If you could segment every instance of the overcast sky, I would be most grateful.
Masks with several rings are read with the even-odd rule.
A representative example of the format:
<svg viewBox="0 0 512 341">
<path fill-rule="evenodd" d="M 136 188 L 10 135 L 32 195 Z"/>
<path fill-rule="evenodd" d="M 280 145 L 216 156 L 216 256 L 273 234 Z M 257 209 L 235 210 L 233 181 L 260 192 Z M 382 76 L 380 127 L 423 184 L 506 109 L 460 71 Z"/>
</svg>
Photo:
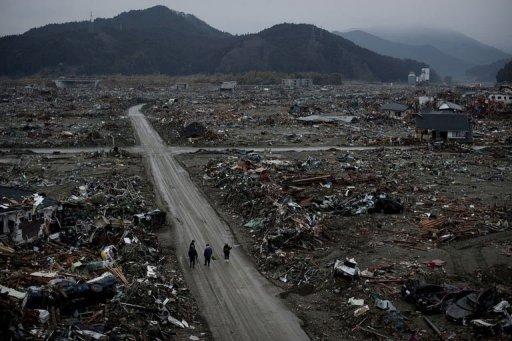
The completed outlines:
<svg viewBox="0 0 512 341">
<path fill-rule="evenodd" d="M 384 26 L 402 26 L 441 27 L 457 30 L 481 41 L 512 52 L 512 0 L 162 0 L 158 1 L 146 0 L 0 0 L 0 35 L 17 34 L 22 33 L 31 28 L 47 24 L 88 19 L 92 10 L 94 17 L 110 17 L 131 9 L 141 9 L 160 4 L 176 10 L 193 14 L 216 28 L 232 33 L 252 33 L 281 22 L 311 23 L 329 30 L 346 30 L 354 28 L 360 28 Z"/>
</svg>

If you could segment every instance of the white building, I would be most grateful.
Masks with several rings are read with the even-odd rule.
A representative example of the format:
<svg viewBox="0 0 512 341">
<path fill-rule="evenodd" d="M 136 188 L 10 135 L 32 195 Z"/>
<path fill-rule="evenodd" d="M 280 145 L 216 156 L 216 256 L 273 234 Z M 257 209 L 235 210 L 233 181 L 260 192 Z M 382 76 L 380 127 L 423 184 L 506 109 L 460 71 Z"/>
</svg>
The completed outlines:
<svg viewBox="0 0 512 341">
<path fill-rule="evenodd" d="M 422 108 L 428 104 L 435 101 L 433 97 L 425 96 L 419 96 L 418 98 L 418 102 L 421 109 Z"/>
<path fill-rule="evenodd" d="M 492 94 L 488 96 L 489 100 L 494 101 L 510 104 L 512 103 L 512 94 L 503 94 L 495 93 L 497 94 Z"/>
<path fill-rule="evenodd" d="M 417 77 L 417 81 L 418 83 L 429 82 L 430 80 L 430 68 L 422 68 L 421 71 L 420 75 Z"/>
<path fill-rule="evenodd" d="M 220 91 L 234 91 L 237 85 L 237 82 L 235 81 L 226 81 L 228 82 L 223 82 L 220 87 Z"/>
</svg>

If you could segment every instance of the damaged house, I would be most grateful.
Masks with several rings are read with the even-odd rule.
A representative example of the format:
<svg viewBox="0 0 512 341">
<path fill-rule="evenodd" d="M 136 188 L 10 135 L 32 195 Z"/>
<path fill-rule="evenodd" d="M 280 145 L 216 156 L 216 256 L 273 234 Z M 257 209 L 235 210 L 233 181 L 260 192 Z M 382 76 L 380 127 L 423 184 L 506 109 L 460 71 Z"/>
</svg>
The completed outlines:
<svg viewBox="0 0 512 341">
<path fill-rule="evenodd" d="M 438 108 L 439 111 L 452 112 L 459 112 L 459 113 L 464 111 L 464 109 L 462 106 L 455 103 L 449 102 L 441 102 Z"/>
<path fill-rule="evenodd" d="M 380 108 L 380 111 L 388 116 L 388 117 L 397 119 L 401 119 L 406 111 L 408 110 L 408 106 L 404 105 L 400 103 L 392 102 L 391 102 L 383 104 Z"/>
<path fill-rule="evenodd" d="M 60 203 L 55 200 L 34 192 L 18 188 L 2 186 L 0 186 L 0 223 L 1 231 L 0 238 L 9 238 L 17 243 L 21 243 L 34 240 L 45 232 L 49 233 L 51 224 L 54 220 L 56 212 L 60 207 Z"/>
<path fill-rule="evenodd" d="M 237 82 L 235 81 L 227 81 L 221 83 L 220 90 L 222 92 L 234 92 L 236 87 L 237 87 Z"/>
<path fill-rule="evenodd" d="M 303 79 L 283 79 L 282 82 L 283 86 L 288 87 L 310 87 L 314 84 L 312 79 L 307 79 L 301 78 Z"/>
<path fill-rule="evenodd" d="M 472 128 L 470 119 L 468 115 L 443 111 L 434 111 L 436 112 L 420 113 L 414 115 L 416 135 L 420 140 L 455 140 L 463 142 L 472 142 Z"/>
</svg>

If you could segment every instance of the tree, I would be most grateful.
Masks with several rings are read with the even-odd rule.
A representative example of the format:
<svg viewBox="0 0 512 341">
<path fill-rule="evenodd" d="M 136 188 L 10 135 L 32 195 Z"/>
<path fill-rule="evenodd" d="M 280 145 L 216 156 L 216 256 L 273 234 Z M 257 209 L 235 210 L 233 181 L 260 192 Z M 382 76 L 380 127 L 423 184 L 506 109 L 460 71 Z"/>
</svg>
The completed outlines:
<svg viewBox="0 0 512 341">
<path fill-rule="evenodd" d="M 497 82 L 499 83 L 508 82 L 512 82 L 512 60 L 511 60 L 499 71 L 496 77 Z"/>
</svg>

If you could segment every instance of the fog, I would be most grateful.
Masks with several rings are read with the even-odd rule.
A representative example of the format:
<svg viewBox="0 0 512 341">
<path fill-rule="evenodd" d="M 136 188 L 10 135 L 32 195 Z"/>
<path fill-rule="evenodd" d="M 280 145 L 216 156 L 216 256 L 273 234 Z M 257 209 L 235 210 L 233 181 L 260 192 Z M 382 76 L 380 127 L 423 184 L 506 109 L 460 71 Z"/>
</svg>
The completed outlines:
<svg viewBox="0 0 512 341">
<path fill-rule="evenodd" d="M 31 28 L 47 24 L 88 19 L 91 11 L 94 17 L 112 17 L 123 11 L 146 8 L 158 4 L 164 5 L 172 9 L 193 14 L 216 28 L 235 34 L 255 32 L 281 22 L 310 23 L 329 30 L 348 30 L 354 28 L 363 29 L 369 27 L 427 27 L 452 29 L 461 32 L 490 45 L 512 52 L 512 0 L 506 0 L 341 0 L 170 0 L 166 1 L 136 0 L 0 0 L 0 35 L 19 34 Z"/>
</svg>

